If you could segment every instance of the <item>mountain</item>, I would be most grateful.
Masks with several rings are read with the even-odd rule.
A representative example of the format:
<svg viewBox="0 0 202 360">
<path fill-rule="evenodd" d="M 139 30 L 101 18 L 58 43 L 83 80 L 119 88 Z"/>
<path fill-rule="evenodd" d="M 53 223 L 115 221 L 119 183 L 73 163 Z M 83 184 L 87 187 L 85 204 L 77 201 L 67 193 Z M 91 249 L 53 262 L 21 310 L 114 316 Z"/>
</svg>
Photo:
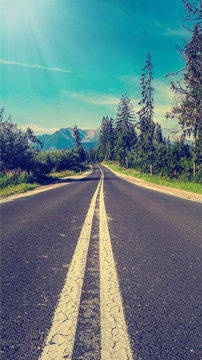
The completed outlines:
<svg viewBox="0 0 202 360">
<path fill-rule="evenodd" d="M 46 134 L 42 135 L 39 135 L 38 138 L 41 142 L 43 146 L 43 150 L 45 151 L 49 151 L 58 150 L 65 149 L 63 150 L 75 148 L 75 144 L 73 134 L 73 129 L 71 128 L 61 128 L 61 129 L 50 135 Z M 96 129 L 89 129 L 83 130 L 79 129 L 83 147 L 86 150 L 90 148 L 96 148 L 98 144 L 99 132 L 100 128 Z"/>
</svg>

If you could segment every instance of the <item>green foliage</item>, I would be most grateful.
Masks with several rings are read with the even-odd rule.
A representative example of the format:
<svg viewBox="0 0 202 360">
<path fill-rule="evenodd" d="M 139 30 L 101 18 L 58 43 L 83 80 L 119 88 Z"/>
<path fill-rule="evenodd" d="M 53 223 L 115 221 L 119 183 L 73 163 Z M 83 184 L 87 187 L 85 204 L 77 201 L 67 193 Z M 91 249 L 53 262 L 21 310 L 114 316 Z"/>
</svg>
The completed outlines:
<svg viewBox="0 0 202 360">
<path fill-rule="evenodd" d="M 47 174 L 51 172 L 57 172 L 65 170 L 70 169 L 81 167 L 81 163 L 82 163 L 80 156 L 80 155 L 77 151 L 69 150 L 63 151 L 65 150 L 59 150 L 55 151 L 43 152 L 38 153 L 35 159 L 35 171 L 39 174 Z"/>
<path fill-rule="evenodd" d="M 75 141 L 76 152 L 78 155 L 81 162 L 84 162 L 86 159 L 86 154 L 84 150 L 82 145 L 80 133 L 78 128 L 76 124 L 73 129 L 73 134 Z"/>
<path fill-rule="evenodd" d="M 146 64 L 142 70 L 143 71 L 140 83 L 142 90 L 142 98 L 138 104 L 143 106 L 138 113 L 139 117 L 138 128 L 140 131 L 138 145 L 144 165 L 146 168 L 148 164 L 150 174 L 152 175 L 153 169 L 153 162 L 154 142 L 155 128 L 155 124 L 153 120 L 154 105 L 153 92 L 154 90 L 152 86 L 153 75 L 152 72 L 153 66 L 151 62 L 151 55 L 148 53 L 146 60 Z"/>
<path fill-rule="evenodd" d="M 23 193 L 33 189 L 39 187 L 39 184 L 35 183 L 19 183 L 21 184 L 13 185 L 9 185 L 6 187 L 2 189 L 0 189 L 0 197 L 6 197 L 13 194 Z"/>
<path fill-rule="evenodd" d="M 76 124 L 73 129 L 73 135 L 75 143 L 75 145 L 76 149 L 82 146 L 81 138 L 79 130 Z"/>
<path fill-rule="evenodd" d="M 134 111 L 130 98 L 125 95 L 120 99 L 115 127 L 111 126 L 111 134 L 110 131 L 108 118 L 103 118 L 101 127 L 98 150 L 96 160 L 101 161 L 113 160 L 127 168 L 133 168 L 139 171 L 164 177 L 175 180 L 194 181 L 197 183 L 202 183 L 202 124 L 201 101 L 201 38 L 199 29 L 196 24 L 191 41 L 185 47 L 185 55 L 186 63 L 184 77 L 185 90 L 179 82 L 173 87 L 178 96 L 179 103 L 173 109 L 172 116 L 177 116 L 180 124 L 184 132 L 180 138 L 172 143 L 162 135 L 161 125 L 154 122 L 153 118 L 154 108 L 153 94 L 154 90 L 152 86 L 153 74 L 153 67 L 150 54 L 147 55 L 146 61 L 141 78 L 140 85 L 142 89 L 142 98 L 138 104 L 142 106 L 138 113 L 139 120 L 134 127 Z M 185 135 L 192 136 L 194 141 L 192 146 L 185 143 Z M 192 14 L 195 16 L 195 7 L 191 7 Z M 189 6 L 189 0 L 184 1 Z M 134 128 L 138 129 L 137 134 Z"/>
<path fill-rule="evenodd" d="M 92 163 L 96 162 L 97 158 L 97 149 L 91 148 L 90 147 L 89 151 L 86 151 L 86 163 Z"/>
<path fill-rule="evenodd" d="M 90 170 L 90 167 L 87 165 L 81 165 L 81 167 L 79 168 L 75 168 L 72 170 L 64 170 L 60 172 L 51 172 L 50 175 L 51 178 L 56 178 L 56 179 L 65 177 L 74 176 L 75 174 L 75 172 L 77 176 L 83 174 L 85 172 Z"/>
<path fill-rule="evenodd" d="M 20 184 L 30 184 L 35 181 L 41 183 L 49 183 L 53 180 L 48 179 L 46 175 L 54 171 L 58 172 L 66 170 L 71 170 L 75 172 L 81 172 L 85 167 L 83 164 L 86 158 L 86 154 L 81 145 L 77 146 L 76 151 L 70 150 L 53 151 L 46 152 L 37 150 L 35 145 L 41 148 L 41 144 L 30 128 L 28 128 L 26 132 L 22 132 L 16 125 L 12 123 L 11 118 L 5 121 L 3 119 L 3 113 L 4 109 L 1 109 L 0 114 L 0 130 L 1 152 L 0 163 L 1 167 L 0 186 L 3 189 L 8 187 L 12 187 L 11 192 L 13 193 L 13 187 L 18 186 L 20 192 Z"/>
<path fill-rule="evenodd" d="M 20 169 L 14 169 L 16 170 L 11 170 L 4 172 L 3 171 L 0 175 L 0 189 L 6 188 L 7 187 L 11 185 L 15 185 L 25 183 L 23 184 L 32 183 L 36 180 L 32 172 L 28 172 L 24 170 L 23 171 Z"/>
<path fill-rule="evenodd" d="M 97 157 L 99 161 L 102 161 L 103 159 L 108 160 L 112 160 L 113 158 L 114 152 L 113 154 L 114 144 L 114 130 L 113 126 L 114 120 L 111 118 L 107 117 L 103 117 L 102 121 L 101 126 L 99 137 L 99 143 L 97 153 Z"/>
<path fill-rule="evenodd" d="M 1 147 L 0 166 L 1 170 L 10 170 L 18 168 L 29 171 L 33 169 L 34 161 L 34 156 L 36 151 L 31 147 L 30 142 L 35 141 L 34 137 L 32 135 L 31 129 L 29 129 L 25 132 L 23 132 L 17 128 L 17 125 L 13 124 L 9 115 L 8 120 L 3 121 L 3 115 L 4 109 L 2 108 L 0 112 L 0 141 Z"/>
<path fill-rule="evenodd" d="M 118 108 L 117 117 L 115 125 L 115 145 L 114 152 L 116 161 L 117 160 L 122 164 L 128 166 L 128 153 L 134 148 L 137 141 L 137 136 L 134 125 L 135 118 L 134 109 L 130 98 L 125 94 L 121 99 Z"/>
<path fill-rule="evenodd" d="M 190 181 L 185 178 L 185 180 L 182 176 L 179 180 L 174 179 L 170 179 L 168 176 L 164 176 L 154 175 L 152 177 L 148 174 L 145 174 L 136 170 L 132 169 L 127 169 L 123 167 L 119 166 L 115 163 L 110 162 L 106 162 L 104 163 L 112 169 L 112 170 L 117 171 L 123 174 L 127 175 L 132 176 L 135 178 L 141 179 L 148 182 L 160 185 L 179 189 L 196 193 L 201 194 L 202 194 L 202 185 L 199 183 L 194 181 Z"/>
<path fill-rule="evenodd" d="M 201 57 L 202 43 L 202 38 L 200 26 L 196 24 L 190 42 L 184 47 L 185 66 L 183 80 L 175 82 L 171 82 L 171 87 L 175 94 L 175 104 L 170 114 L 166 116 L 172 118 L 176 117 L 183 133 L 183 137 L 189 136 L 193 137 L 194 143 L 192 152 L 193 162 L 193 176 L 196 176 L 197 166 L 201 159 L 202 139 L 202 114 L 201 107 L 202 85 Z"/>
</svg>

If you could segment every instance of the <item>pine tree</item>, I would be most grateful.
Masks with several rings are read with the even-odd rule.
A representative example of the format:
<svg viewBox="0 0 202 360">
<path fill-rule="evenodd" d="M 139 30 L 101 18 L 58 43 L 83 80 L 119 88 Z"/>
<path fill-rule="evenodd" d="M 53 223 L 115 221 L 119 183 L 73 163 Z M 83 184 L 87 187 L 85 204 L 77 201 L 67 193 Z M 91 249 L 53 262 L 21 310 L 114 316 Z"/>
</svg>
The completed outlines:
<svg viewBox="0 0 202 360">
<path fill-rule="evenodd" d="M 194 28 L 196 24 L 200 22 L 201 20 L 201 13 L 202 5 L 201 0 L 182 0 L 183 5 L 185 8 L 187 14 L 188 15 L 184 17 L 184 20 L 187 22 L 191 22 L 192 28 Z M 187 29 L 192 31 L 189 26 Z"/>
<path fill-rule="evenodd" d="M 155 173 L 163 175 L 166 173 L 167 169 L 166 162 L 167 152 L 168 148 L 166 142 L 166 138 L 163 137 L 161 125 L 157 123 L 155 125 L 155 129 L 153 141 L 154 148 L 153 159 L 153 173 Z"/>
<path fill-rule="evenodd" d="M 183 136 L 189 136 L 193 137 L 193 176 L 196 177 L 196 164 L 200 157 L 201 147 L 202 146 L 201 139 L 202 123 L 201 100 L 202 91 L 201 60 L 202 60 L 201 53 L 201 42 L 202 38 L 199 30 L 197 25 L 196 25 L 190 42 L 185 46 L 184 53 L 186 64 L 185 63 L 183 86 L 179 80 L 177 83 L 172 82 L 171 87 L 175 94 L 175 104 L 170 115 L 169 113 L 167 117 L 178 117 L 178 122 L 180 126 L 183 131 Z"/>
<path fill-rule="evenodd" d="M 106 121 L 106 126 L 107 138 L 105 152 L 105 160 L 108 161 L 113 159 L 114 149 L 114 126 L 113 128 L 114 120 L 110 117 L 109 119 L 107 116 Z"/>
<path fill-rule="evenodd" d="M 123 94 L 118 107 L 117 117 L 115 127 L 115 155 L 117 160 L 118 160 L 128 168 L 128 152 L 132 150 L 134 146 L 137 141 L 137 136 L 134 125 L 135 118 L 133 106 L 129 97 L 125 94 L 124 96 Z"/>
<path fill-rule="evenodd" d="M 73 128 L 73 135 L 75 143 L 75 147 L 76 149 L 80 147 L 82 145 L 80 133 L 78 128 L 76 124 Z"/>
<path fill-rule="evenodd" d="M 143 72 L 141 76 L 140 85 L 142 89 L 142 98 L 138 105 L 142 105 L 142 107 L 138 113 L 139 119 L 138 127 L 140 131 L 139 142 L 139 147 L 143 157 L 148 157 L 149 161 L 149 171 L 152 176 L 152 170 L 153 154 L 154 148 L 153 141 L 155 128 L 155 124 L 153 120 L 154 106 L 153 94 L 154 90 L 152 86 L 153 75 L 152 71 L 153 67 L 151 60 L 151 56 L 149 52 L 146 58 L 146 64 L 142 70 Z"/>
<path fill-rule="evenodd" d="M 84 162 L 86 159 L 86 155 L 84 150 L 82 144 L 80 133 L 78 128 L 76 124 L 73 129 L 73 135 L 75 140 L 75 144 L 76 152 L 79 156 L 81 162 Z"/>
<path fill-rule="evenodd" d="M 108 117 L 103 117 L 101 125 L 99 137 L 98 152 L 98 156 L 100 161 L 105 159 L 106 160 L 112 160 L 113 156 L 114 136 L 113 122 L 114 122 L 112 118 L 110 118 L 107 116 Z"/>
</svg>

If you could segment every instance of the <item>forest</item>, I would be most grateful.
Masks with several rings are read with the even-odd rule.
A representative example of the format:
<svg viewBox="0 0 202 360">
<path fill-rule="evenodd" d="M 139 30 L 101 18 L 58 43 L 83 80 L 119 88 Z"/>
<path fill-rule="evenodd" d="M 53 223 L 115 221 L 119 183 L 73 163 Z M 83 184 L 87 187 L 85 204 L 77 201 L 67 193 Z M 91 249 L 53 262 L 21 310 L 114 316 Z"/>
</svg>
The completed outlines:
<svg viewBox="0 0 202 360">
<path fill-rule="evenodd" d="M 145 66 L 142 69 L 142 73 L 140 81 L 141 92 L 142 96 L 139 102 L 140 110 L 135 114 L 133 105 L 130 97 L 125 94 L 123 94 L 118 107 L 117 116 L 115 121 L 107 116 L 103 118 L 100 133 L 99 143 L 96 155 L 97 160 L 115 161 L 125 168 L 132 168 L 151 175 L 156 174 L 163 176 L 190 181 L 201 182 L 202 178 L 201 162 L 202 158 L 202 125 L 201 102 L 202 83 L 201 74 L 201 18 L 200 5 L 198 6 L 197 1 L 193 2 L 185 0 L 183 4 L 187 12 L 186 20 L 188 23 L 187 31 L 191 32 L 191 38 L 181 51 L 184 58 L 185 65 L 181 72 L 181 79 L 175 82 L 171 82 L 170 86 L 175 95 L 173 108 L 171 112 L 165 115 L 166 119 L 176 119 L 177 127 L 172 132 L 172 136 L 175 132 L 175 139 L 169 137 L 165 138 L 162 132 L 161 125 L 154 120 L 155 110 L 154 101 L 153 72 L 152 55 L 147 53 Z"/>
</svg>

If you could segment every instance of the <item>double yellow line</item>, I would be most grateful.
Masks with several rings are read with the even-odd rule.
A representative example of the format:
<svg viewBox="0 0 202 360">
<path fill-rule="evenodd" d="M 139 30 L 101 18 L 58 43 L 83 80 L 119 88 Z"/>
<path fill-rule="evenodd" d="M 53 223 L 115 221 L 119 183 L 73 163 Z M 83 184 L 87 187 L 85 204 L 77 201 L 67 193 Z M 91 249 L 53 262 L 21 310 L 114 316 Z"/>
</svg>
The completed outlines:
<svg viewBox="0 0 202 360">
<path fill-rule="evenodd" d="M 115 266 L 108 227 L 106 211 L 104 201 L 104 193 L 103 189 L 104 175 L 102 169 L 100 168 L 102 174 L 101 179 L 94 194 L 87 214 L 78 241 L 66 279 L 60 297 L 52 322 L 52 326 L 48 335 L 46 341 L 40 360 L 51 360 L 72 359 L 78 318 L 81 294 L 91 234 L 93 220 L 97 198 L 100 191 L 99 212 L 99 230 L 100 252 L 100 302 L 101 324 L 101 360 L 132 360 L 132 353 L 130 347 L 129 338 L 125 321 L 122 303 Z"/>
</svg>

